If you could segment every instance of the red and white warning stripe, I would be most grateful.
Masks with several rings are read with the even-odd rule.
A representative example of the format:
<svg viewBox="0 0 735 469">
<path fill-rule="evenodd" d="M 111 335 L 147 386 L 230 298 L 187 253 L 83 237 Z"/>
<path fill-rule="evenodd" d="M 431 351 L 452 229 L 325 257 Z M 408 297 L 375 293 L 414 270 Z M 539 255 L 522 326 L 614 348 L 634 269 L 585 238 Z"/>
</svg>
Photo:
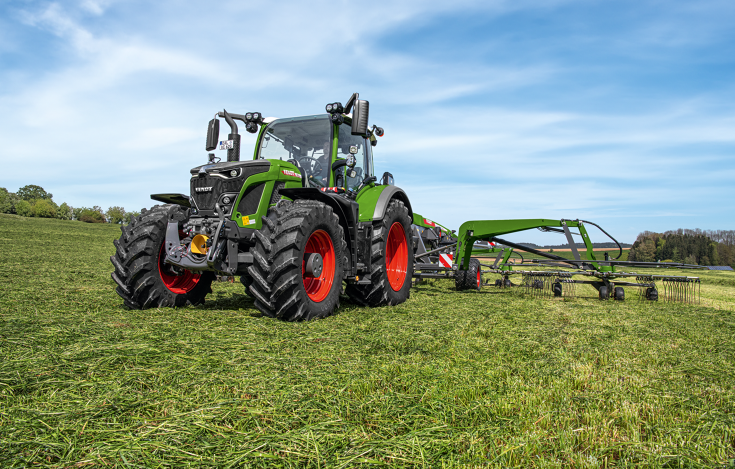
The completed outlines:
<svg viewBox="0 0 735 469">
<path fill-rule="evenodd" d="M 440 254 L 440 259 L 439 257 L 440 264 L 444 267 L 450 268 L 452 267 L 453 259 L 453 255 L 451 254 Z"/>
<path fill-rule="evenodd" d="M 425 224 L 432 227 L 436 227 L 436 225 L 433 221 L 426 219 L 423 220 Z"/>
</svg>

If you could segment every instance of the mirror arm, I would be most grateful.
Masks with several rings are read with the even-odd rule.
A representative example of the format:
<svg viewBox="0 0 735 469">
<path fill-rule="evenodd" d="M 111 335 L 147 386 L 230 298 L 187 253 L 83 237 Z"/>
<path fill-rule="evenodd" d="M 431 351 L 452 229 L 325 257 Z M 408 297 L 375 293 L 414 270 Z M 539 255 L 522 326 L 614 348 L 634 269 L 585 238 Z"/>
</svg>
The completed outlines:
<svg viewBox="0 0 735 469">
<path fill-rule="evenodd" d="M 234 121 L 232 116 L 225 110 L 223 112 L 219 112 L 218 115 L 220 117 L 224 117 L 226 121 L 230 127 L 232 135 L 233 134 L 238 134 L 238 129 L 237 125 Z"/>
<path fill-rule="evenodd" d="M 353 93 L 353 95 L 348 100 L 344 109 L 344 114 L 349 114 L 351 111 L 352 107 L 355 102 L 359 97 L 359 93 Z"/>
</svg>

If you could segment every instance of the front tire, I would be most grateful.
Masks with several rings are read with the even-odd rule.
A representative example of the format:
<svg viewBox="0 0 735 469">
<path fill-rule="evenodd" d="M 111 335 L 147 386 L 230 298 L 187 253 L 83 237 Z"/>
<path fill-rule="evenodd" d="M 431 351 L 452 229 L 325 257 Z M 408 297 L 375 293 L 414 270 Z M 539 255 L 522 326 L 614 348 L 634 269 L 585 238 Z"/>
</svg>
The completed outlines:
<svg viewBox="0 0 735 469">
<path fill-rule="evenodd" d="M 144 309 L 156 307 L 173 307 L 199 304 L 203 303 L 206 295 L 211 292 L 211 284 L 215 276 L 212 272 L 196 273 L 182 269 L 178 271 L 164 262 L 165 254 L 164 247 L 166 228 L 169 221 L 178 220 L 180 230 L 189 216 L 189 210 L 177 205 L 154 206 L 151 210 L 143 209 L 141 215 L 132 219 L 129 225 L 121 227 L 122 234 L 119 239 L 114 241 L 116 252 L 110 259 L 115 269 L 111 276 L 118 286 L 116 291 L 122 298 L 126 306 L 132 309 Z"/>
<path fill-rule="evenodd" d="M 290 204 L 274 208 L 269 217 L 263 217 L 263 228 L 256 233 L 256 244 L 253 250 L 254 263 L 248 270 L 252 282 L 248 289 L 255 300 L 255 305 L 264 315 L 287 321 L 308 320 L 330 316 L 339 305 L 339 297 L 342 286 L 346 247 L 343 230 L 336 215 L 330 207 L 320 202 L 308 200 L 298 200 Z M 314 264 L 310 264 L 308 259 L 320 259 Z"/>
<path fill-rule="evenodd" d="M 373 233 L 371 249 L 371 283 L 366 285 L 354 284 L 346 285 L 346 294 L 354 301 L 361 305 L 375 307 L 385 305 L 396 305 L 404 302 L 410 297 L 410 290 L 414 267 L 414 254 L 409 242 L 411 238 L 411 220 L 408 210 L 402 201 L 393 198 L 389 204 L 383 218 L 373 222 Z"/>
</svg>

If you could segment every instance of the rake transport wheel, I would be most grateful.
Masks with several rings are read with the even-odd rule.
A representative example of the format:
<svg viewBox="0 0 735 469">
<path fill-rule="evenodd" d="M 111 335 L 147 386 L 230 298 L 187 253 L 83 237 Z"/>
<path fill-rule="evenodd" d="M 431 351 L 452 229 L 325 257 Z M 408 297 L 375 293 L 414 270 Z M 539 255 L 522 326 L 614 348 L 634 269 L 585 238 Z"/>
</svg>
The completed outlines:
<svg viewBox="0 0 735 469">
<path fill-rule="evenodd" d="M 346 244 L 343 231 L 338 218 L 328 205 L 312 200 L 298 200 L 290 204 L 284 204 L 271 210 L 268 216 L 263 218 L 263 229 L 256 232 L 256 244 L 253 250 L 253 264 L 248 270 L 252 281 L 248 290 L 255 300 L 255 306 L 265 315 L 287 321 L 309 320 L 328 316 L 338 307 L 345 262 Z"/>
<path fill-rule="evenodd" d="M 468 270 L 464 271 L 458 269 L 455 273 L 455 285 L 457 290 L 480 290 L 482 282 L 481 275 L 481 265 L 479 259 L 471 258 L 469 263 Z"/>
<path fill-rule="evenodd" d="M 119 239 L 114 241 L 116 252 L 110 259 L 115 269 L 111 276 L 118 286 L 116 291 L 123 299 L 126 306 L 133 309 L 145 309 L 155 307 L 170 307 L 200 304 L 204 302 L 205 296 L 211 292 L 211 283 L 215 277 L 212 272 L 196 273 L 182 269 L 177 269 L 164 263 L 165 254 L 164 249 L 166 228 L 169 221 L 178 220 L 180 230 L 189 216 L 189 210 L 177 205 L 158 205 L 149 210 L 143 209 L 141 215 L 132 219 L 129 225 L 121 227 L 122 234 Z"/>
<path fill-rule="evenodd" d="M 373 233 L 371 249 L 371 283 L 366 285 L 352 284 L 346 286 L 346 294 L 357 303 L 366 306 L 397 305 L 407 300 L 410 295 L 411 281 L 414 269 L 414 255 L 412 247 L 409 243 L 411 239 L 411 220 L 408 210 L 401 200 L 393 199 L 389 204 L 382 220 L 373 221 Z"/>
</svg>

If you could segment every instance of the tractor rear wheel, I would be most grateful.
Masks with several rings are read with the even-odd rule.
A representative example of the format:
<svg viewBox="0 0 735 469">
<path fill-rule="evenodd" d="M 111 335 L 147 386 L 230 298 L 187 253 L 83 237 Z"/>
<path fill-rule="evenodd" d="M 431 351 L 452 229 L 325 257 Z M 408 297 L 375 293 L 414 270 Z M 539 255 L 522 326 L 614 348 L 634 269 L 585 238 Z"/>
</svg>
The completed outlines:
<svg viewBox="0 0 735 469">
<path fill-rule="evenodd" d="M 457 290 L 480 290 L 482 282 L 481 275 L 481 265 L 479 260 L 471 257 L 467 271 L 459 270 L 455 271 L 455 285 Z"/>
<path fill-rule="evenodd" d="M 344 231 L 332 209 L 324 203 L 310 200 L 299 200 L 274 208 L 268 216 L 263 218 L 263 228 L 256 233 L 256 244 L 253 250 L 254 263 L 248 270 L 251 280 L 248 291 L 255 299 L 255 305 L 264 315 L 288 321 L 307 320 L 329 316 L 338 307 L 345 262 L 346 245 Z"/>
<path fill-rule="evenodd" d="M 115 269 L 111 276 L 118 286 L 116 291 L 123 299 L 126 306 L 133 309 L 145 309 L 155 307 L 173 307 L 203 303 L 206 295 L 211 292 L 211 283 L 215 277 L 212 272 L 195 273 L 184 269 L 178 269 L 164 262 L 165 256 L 164 244 L 168 221 L 178 220 L 180 230 L 189 216 L 189 210 L 177 205 L 154 206 L 151 210 L 143 209 L 141 215 L 131 220 L 130 224 L 121 227 L 122 234 L 119 239 L 114 241 L 116 252 L 110 259 Z"/>
<path fill-rule="evenodd" d="M 411 239 L 411 220 L 408 209 L 401 200 L 393 199 L 389 204 L 383 219 L 373 221 L 373 234 L 371 248 L 371 283 L 366 285 L 354 284 L 347 285 L 346 290 L 347 295 L 358 304 L 374 307 L 385 305 L 397 305 L 407 300 L 410 295 L 410 290 L 414 267 L 414 255 L 412 247 L 409 243 Z"/>
</svg>

